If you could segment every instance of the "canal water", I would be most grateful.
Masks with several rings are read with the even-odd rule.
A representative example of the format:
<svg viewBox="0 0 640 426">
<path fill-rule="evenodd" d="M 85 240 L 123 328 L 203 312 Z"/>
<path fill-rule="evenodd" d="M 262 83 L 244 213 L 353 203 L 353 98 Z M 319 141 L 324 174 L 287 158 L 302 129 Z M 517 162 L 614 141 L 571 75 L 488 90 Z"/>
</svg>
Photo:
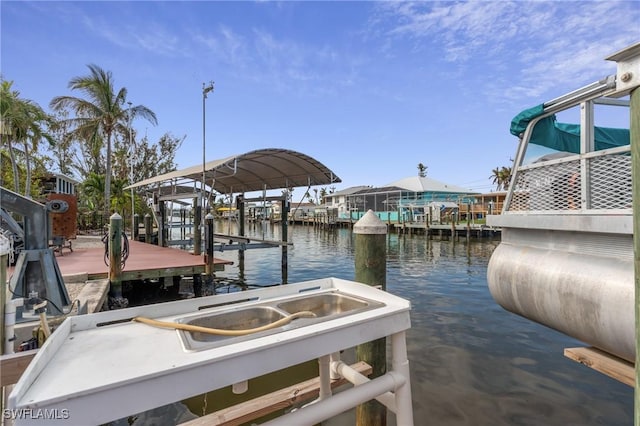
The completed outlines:
<svg viewBox="0 0 640 426">
<path fill-rule="evenodd" d="M 504 310 L 495 303 L 488 290 L 486 276 L 488 260 L 500 239 L 441 240 L 420 235 L 399 235 L 391 232 L 387 238 L 387 291 L 412 301 L 412 327 L 406 334 L 411 373 L 415 425 L 487 426 L 512 425 L 606 425 L 633 425 L 633 389 L 564 357 L 564 348 L 584 345 L 576 340 Z M 289 227 L 288 276 L 289 283 L 329 277 L 354 279 L 354 239 L 350 229 L 325 230 L 301 225 Z M 243 261 L 236 250 L 217 251 L 215 256 L 235 262 L 215 275 L 232 283 L 239 280 L 252 287 L 281 283 L 281 248 L 246 250 Z M 206 397 L 198 397 L 144 415 L 136 420 L 128 419 L 129 424 L 171 424 L 208 411 Z M 280 240 L 280 227 L 265 223 L 248 226 L 247 233 L 255 239 Z M 215 231 L 236 233 L 235 225 L 224 222 Z M 238 291 L 235 283 L 216 288 L 216 292 Z M 392 414 L 389 424 L 394 424 Z"/>
</svg>

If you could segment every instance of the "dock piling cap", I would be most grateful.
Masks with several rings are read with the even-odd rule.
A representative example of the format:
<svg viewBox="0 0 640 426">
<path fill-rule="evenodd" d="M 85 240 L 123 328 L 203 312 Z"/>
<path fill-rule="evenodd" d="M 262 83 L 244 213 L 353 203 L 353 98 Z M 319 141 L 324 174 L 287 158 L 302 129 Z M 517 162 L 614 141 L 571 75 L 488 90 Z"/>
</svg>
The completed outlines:
<svg viewBox="0 0 640 426">
<path fill-rule="evenodd" d="M 368 210 L 358 222 L 354 225 L 353 229 L 355 234 L 382 235 L 387 234 L 387 228 L 386 224 L 379 219 L 372 210 Z"/>
</svg>

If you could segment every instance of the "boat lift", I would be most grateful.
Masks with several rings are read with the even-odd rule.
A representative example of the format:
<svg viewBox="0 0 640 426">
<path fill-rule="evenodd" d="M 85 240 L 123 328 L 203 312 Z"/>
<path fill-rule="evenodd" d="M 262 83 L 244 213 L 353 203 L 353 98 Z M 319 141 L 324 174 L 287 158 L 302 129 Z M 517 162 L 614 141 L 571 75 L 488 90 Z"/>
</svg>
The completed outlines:
<svg viewBox="0 0 640 426">
<path fill-rule="evenodd" d="M 66 202 L 59 200 L 52 201 L 42 204 L 0 186 L 0 197 L 2 209 L 2 219 L 8 228 L 24 241 L 24 249 L 20 251 L 9 285 L 14 299 L 19 298 L 30 299 L 35 297 L 49 301 L 47 308 L 48 313 L 52 315 L 59 315 L 64 314 L 63 309 L 70 305 L 70 299 L 56 260 L 53 251 L 49 246 L 50 233 L 49 214 L 58 212 L 62 213 L 67 210 L 68 206 Z M 24 219 L 24 228 L 20 227 L 16 221 L 12 218 L 9 212 L 21 215 Z"/>
<path fill-rule="evenodd" d="M 519 114 L 512 123 L 512 133 L 521 138 L 512 170 L 511 182 L 501 215 L 487 217 L 487 224 L 502 229 L 502 241 L 493 253 L 488 266 L 489 289 L 496 302 L 507 310 L 552 328 L 595 347 L 593 352 L 582 352 L 587 359 L 596 352 L 608 354 L 609 362 L 630 367 L 622 381 L 633 386 L 634 378 L 633 367 L 636 357 L 636 327 L 634 293 L 634 196 L 632 186 L 632 145 L 639 143 L 637 134 L 631 138 L 629 130 L 598 127 L 594 125 L 595 105 L 629 108 L 631 102 L 621 98 L 640 86 L 640 42 L 606 58 L 617 62 L 617 73 Z M 546 155 L 529 164 L 525 164 L 525 155 L 530 144 L 536 143 L 559 151 Z M 554 115 L 571 108 L 580 108 L 580 125 L 557 123 Z M 638 109 L 628 115 L 636 120 L 634 131 L 638 131 Z M 601 371 L 620 380 L 611 370 L 601 364 Z M 597 363 L 582 358 L 580 360 L 597 368 Z"/>
</svg>

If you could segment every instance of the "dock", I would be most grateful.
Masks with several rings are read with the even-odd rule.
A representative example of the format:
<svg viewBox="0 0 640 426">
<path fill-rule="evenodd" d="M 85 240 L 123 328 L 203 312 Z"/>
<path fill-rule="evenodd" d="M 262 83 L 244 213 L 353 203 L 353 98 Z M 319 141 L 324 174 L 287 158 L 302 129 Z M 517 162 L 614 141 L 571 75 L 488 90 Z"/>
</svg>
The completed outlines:
<svg viewBox="0 0 640 426">
<path fill-rule="evenodd" d="M 170 277 L 182 275 L 194 275 L 204 273 L 206 265 L 202 256 L 192 254 L 183 250 L 158 246 L 135 241 L 129 241 L 129 254 L 122 271 L 122 281 L 129 281 Z M 59 268 L 63 277 L 87 274 L 87 280 L 101 279 L 108 278 L 109 268 L 104 260 L 105 252 L 104 248 L 95 248 L 75 249 L 70 253 L 65 252 L 64 256 L 56 256 Z M 216 271 L 224 270 L 224 265 L 232 264 L 233 262 L 214 257 L 214 267 Z"/>
</svg>

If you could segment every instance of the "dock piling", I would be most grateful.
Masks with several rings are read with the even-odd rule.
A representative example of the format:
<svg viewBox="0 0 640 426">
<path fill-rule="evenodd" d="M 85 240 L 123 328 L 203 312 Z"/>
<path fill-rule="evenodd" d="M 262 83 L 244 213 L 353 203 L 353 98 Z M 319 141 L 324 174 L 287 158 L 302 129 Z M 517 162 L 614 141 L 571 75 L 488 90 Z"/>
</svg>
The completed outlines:
<svg viewBox="0 0 640 426">
<path fill-rule="evenodd" d="M 202 207 L 200 203 L 198 198 L 194 198 L 194 216 L 193 239 L 193 255 L 201 255 L 202 233 L 201 227 L 202 215 Z"/>
<path fill-rule="evenodd" d="M 121 242 L 122 236 L 122 218 L 118 213 L 114 213 L 110 218 L 109 231 L 108 251 L 109 261 L 109 270 L 110 296 L 117 299 L 122 298 L 122 262 L 122 246 Z"/>
<path fill-rule="evenodd" d="M 377 287 L 386 290 L 386 241 L 387 227 L 370 209 L 352 228 L 355 235 L 355 281 Z M 382 338 L 374 341 L 358 345 L 356 349 L 356 356 L 358 361 L 363 361 L 372 366 L 373 371 L 370 377 L 374 379 L 386 374 L 386 340 Z M 375 425 L 386 426 L 386 407 L 376 401 L 369 401 L 358 406 L 356 410 L 356 425 L 360 426 Z"/>
<path fill-rule="evenodd" d="M 151 242 L 152 236 L 152 218 L 151 216 L 148 212 L 144 217 L 145 238 L 145 243 L 150 244 Z"/>
<path fill-rule="evenodd" d="M 214 220 L 214 216 L 209 212 L 205 217 L 206 239 L 206 263 L 205 272 L 208 279 L 212 277 L 214 272 Z"/>
<path fill-rule="evenodd" d="M 132 239 L 137 241 L 139 236 L 139 225 L 140 219 L 138 214 L 136 212 L 133 217 Z"/>
</svg>

